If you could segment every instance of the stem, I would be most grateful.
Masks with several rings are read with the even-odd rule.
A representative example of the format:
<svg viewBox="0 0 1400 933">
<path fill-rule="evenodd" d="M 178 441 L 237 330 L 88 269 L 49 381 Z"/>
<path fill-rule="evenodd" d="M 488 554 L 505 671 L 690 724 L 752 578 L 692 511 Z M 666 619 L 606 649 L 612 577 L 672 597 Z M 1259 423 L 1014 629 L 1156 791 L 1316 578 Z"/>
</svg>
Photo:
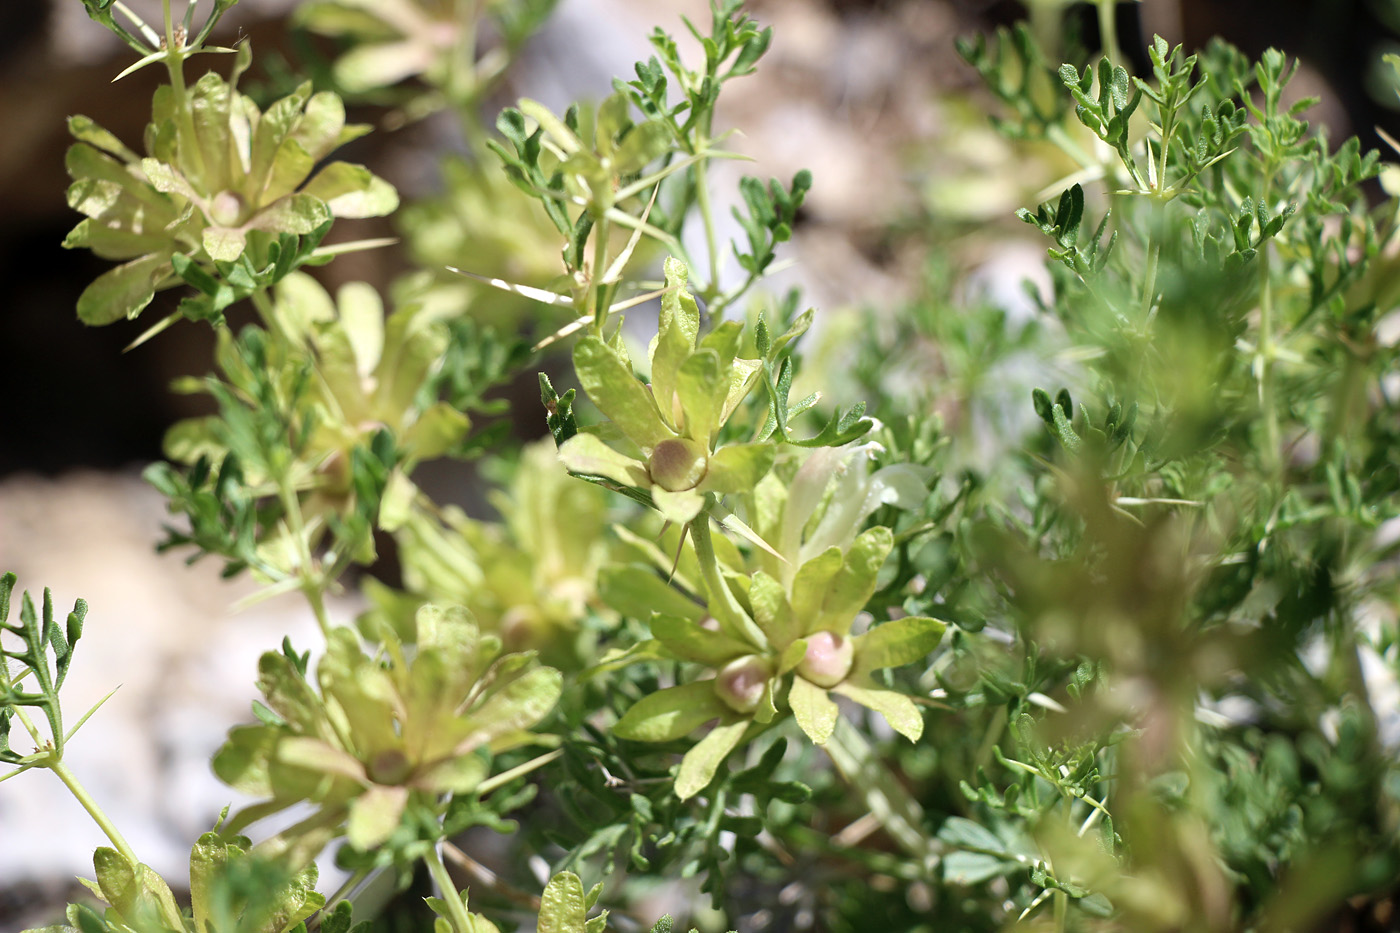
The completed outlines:
<svg viewBox="0 0 1400 933">
<path fill-rule="evenodd" d="M 864 795 L 865 801 L 886 832 L 910 855 L 919 861 L 927 875 L 932 876 L 940 857 L 939 845 L 923 830 L 923 811 L 921 806 L 874 752 L 864 736 L 843 718 L 838 718 L 831 738 L 824 747 L 836 768 L 854 790 Z"/>
<path fill-rule="evenodd" d="M 1265 463 L 1269 473 L 1276 482 L 1282 480 L 1282 465 L 1279 446 L 1280 433 L 1273 375 L 1275 348 L 1273 336 L 1273 305 L 1269 263 L 1269 244 L 1263 243 L 1257 253 L 1260 269 L 1260 297 L 1259 342 L 1256 366 L 1256 377 L 1259 383 L 1259 401 L 1265 424 Z"/>
<path fill-rule="evenodd" d="M 284 511 L 284 518 L 289 533 L 293 539 L 297 558 L 297 575 L 301 580 L 301 589 L 308 601 L 324 636 L 329 637 L 331 628 L 324 601 L 325 581 L 321 574 L 315 573 L 314 561 L 308 541 L 298 495 L 284 472 L 277 480 L 278 495 Z"/>
<path fill-rule="evenodd" d="M 606 273 L 608 254 L 609 221 L 604 213 L 597 221 L 593 234 L 594 238 L 593 267 L 589 281 L 593 304 L 594 329 L 601 336 L 607 316 L 606 290 L 601 281 Z"/>
<path fill-rule="evenodd" d="M 459 933 L 471 933 L 475 929 L 455 884 L 441 859 L 436 846 L 431 846 L 423 856 L 423 860 L 440 890 L 441 898 L 447 907 L 452 924 Z"/>
<path fill-rule="evenodd" d="M 162 7 L 164 24 L 165 62 L 176 102 L 179 125 L 178 137 L 184 137 L 181 141 L 188 144 L 188 156 L 196 167 L 199 183 L 197 189 L 208 185 L 207 172 L 202 150 L 199 146 L 183 74 L 183 65 L 185 57 L 176 41 L 175 26 L 171 9 L 171 0 L 162 0 Z M 180 145 L 177 153 L 182 157 L 186 155 L 186 146 Z"/>
<path fill-rule="evenodd" d="M 738 603 L 732 592 L 722 578 L 712 543 L 708 512 L 703 511 L 690 524 L 690 532 L 710 602 L 710 608 L 720 622 L 728 627 L 732 633 L 744 639 L 757 649 L 767 648 L 767 638 L 755 623 Z"/>
<path fill-rule="evenodd" d="M 694 173 L 696 187 L 697 205 L 700 212 L 705 232 L 709 266 L 709 283 L 702 294 L 708 304 L 718 295 L 720 286 L 717 235 L 709 196 L 707 178 L 707 159 L 702 159 L 695 164 Z M 705 146 L 701 145 L 700 150 L 704 150 Z"/>
<path fill-rule="evenodd" d="M 1002 735 L 1008 720 L 1008 716 L 1005 706 L 998 708 L 988 725 L 982 741 L 977 750 L 975 760 L 978 767 L 985 767 L 990 764 L 993 751 Z"/>
<path fill-rule="evenodd" d="M 1102 52 L 1116 65 L 1123 63 L 1123 56 L 1117 40 L 1115 19 L 1116 13 L 1116 0 L 1097 0 L 1099 30 L 1100 28 Z"/>
<path fill-rule="evenodd" d="M 488 794 L 515 779 L 527 774 L 555 760 L 563 755 L 563 749 L 556 749 L 492 777 L 480 783 L 477 788 L 477 793 L 481 795 Z"/>
<path fill-rule="evenodd" d="M 1160 243 L 1150 227 L 1148 234 L 1150 244 L 1148 254 L 1147 267 L 1145 271 L 1141 307 L 1140 326 L 1146 327 L 1150 319 L 1155 296 L 1155 281 L 1157 276 L 1160 250 Z"/>
<path fill-rule="evenodd" d="M 133 866 L 141 863 L 127 841 L 94 799 L 56 752 L 50 751 L 51 758 L 40 765 L 54 773 L 112 843 L 114 848 Z M 37 743 L 41 743 L 41 737 L 23 709 L 17 706 L 12 708 L 18 718 Z"/>
<path fill-rule="evenodd" d="M 539 912 L 541 897 L 515 887 L 499 878 L 496 874 L 449 841 L 443 841 L 442 846 L 444 854 L 457 865 L 474 876 L 476 880 L 489 887 L 497 894 L 533 912 Z"/>
</svg>

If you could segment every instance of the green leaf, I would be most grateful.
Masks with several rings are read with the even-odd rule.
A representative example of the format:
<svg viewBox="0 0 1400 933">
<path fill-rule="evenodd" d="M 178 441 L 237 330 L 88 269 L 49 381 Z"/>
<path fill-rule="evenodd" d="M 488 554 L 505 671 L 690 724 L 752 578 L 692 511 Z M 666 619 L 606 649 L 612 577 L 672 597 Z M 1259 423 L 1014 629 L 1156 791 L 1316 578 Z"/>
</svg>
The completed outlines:
<svg viewBox="0 0 1400 933">
<path fill-rule="evenodd" d="M 652 487 L 651 492 L 654 505 L 666 521 L 681 525 L 689 523 L 699 515 L 705 503 L 705 496 L 696 490 L 687 490 L 673 492 L 657 487 Z"/>
<path fill-rule="evenodd" d="M 796 573 L 791 590 L 793 613 L 800 623 L 802 633 L 820 630 L 815 627 L 818 620 L 821 607 L 832 581 L 842 568 L 844 557 L 839 547 L 833 545 L 815 557 L 803 563 Z"/>
<path fill-rule="evenodd" d="M 242 229 L 215 226 L 205 227 L 202 236 L 202 244 L 205 251 L 215 262 L 233 262 L 242 254 L 246 246 L 246 234 Z"/>
<path fill-rule="evenodd" d="M 369 851 L 383 844 L 398 826 L 408 799 L 408 788 L 401 786 L 388 786 L 372 784 L 351 801 L 346 828 L 346 839 L 351 846 L 362 851 Z"/>
<path fill-rule="evenodd" d="M 307 194 L 299 193 L 281 198 L 259 211 L 248 223 L 254 228 L 270 232 L 289 233 L 300 235 L 310 234 L 331 219 L 331 212 L 323 201 Z"/>
<path fill-rule="evenodd" d="M 821 612 L 804 634 L 825 630 L 844 635 L 848 632 L 856 614 L 863 610 L 876 588 L 878 574 L 893 546 L 893 535 L 889 528 L 878 526 L 860 534 L 847 550 L 842 566 L 833 578 L 822 605 Z"/>
<path fill-rule="evenodd" d="M 129 163 L 139 162 L 139 157 L 121 142 L 115 135 L 84 115 L 73 115 L 68 118 L 68 130 L 74 138 L 103 150 Z"/>
<path fill-rule="evenodd" d="M 952 816 L 947 819 L 937 833 L 938 839 L 952 846 L 1009 854 L 1006 844 L 994 833 L 972 820 L 962 817 Z"/>
<path fill-rule="evenodd" d="M 626 436 L 643 449 L 653 448 L 661 441 L 677 435 L 664 424 L 648 390 L 636 378 L 630 366 L 615 351 L 596 336 L 590 335 L 580 340 L 574 349 L 573 358 L 579 381 L 594 403 Z"/>
<path fill-rule="evenodd" d="M 348 218 L 365 218 L 385 216 L 396 210 L 399 204 L 399 197 L 393 186 L 376 176 L 363 166 L 337 161 L 326 166 L 311 179 L 301 192 L 323 201 L 335 217 Z"/>
<path fill-rule="evenodd" d="M 875 670 L 900 666 L 922 660 L 939 644 L 947 626 L 944 622 L 930 618 L 910 616 L 876 626 L 853 639 L 855 651 L 854 675 L 861 676 Z"/>
<path fill-rule="evenodd" d="M 1019 867 L 1015 861 L 1006 861 L 989 854 L 979 852 L 955 851 L 945 854 L 942 865 L 944 881 L 951 884 L 969 886 L 1007 874 Z"/>
<path fill-rule="evenodd" d="M 789 695 L 789 702 L 795 719 L 803 731 L 815 744 L 824 745 L 830 739 L 835 726 L 838 714 L 837 704 L 831 700 L 826 690 L 811 683 L 800 676 L 795 676 Z"/>
<path fill-rule="evenodd" d="M 77 315 L 84 324 L 100 326 L 124 319 L 133 319 L 150 304 L 156 290 L 171 273 L 169 254 L 154 253 L 116 267 L 101 275 L 84 290 L 77 303 Z"/>
<path fill-rule="evenodd" d="M 636 564 L 610 564 L 601 571 L 598 578 L 599 595 L 610 608 L 627 617 L 644 621 L 650 619 L 653 612 L 686 620 L 690 623 L 697 623 L 704 615 L 704 608 L 662 580 L 651 568 Z"/>
<path fill-rule="evenodd" d="M 713 681 L 700 681 L 665 689 L 646 696 L 633 705 L 613 727 L 613 733 L 621 738 L 633 741 L 650 742 L 668 741 L 683 737 L 708 721 L 725 715 L 730 711 L 715 693 Z"/>
<path fill-rule="evenodd" d="M 180 911 L 169 887 L 159 875 L 143 863 L 134 865 L 114 849 L 100 846 L 94 853 L 94 867 L 98 884 L 104 897 L 117 911 L 128 925 L 138 929 L 146 927 L 162 928 L 169 918 L 179 918 Z"/>
<path fill-rule="evenodd" d="M 908 697 L 903 694 L 870 685 L 859 685 L 848 681 L 834 686 L 833 690 L 884 716 L 892 728 L 911 741 L 918 741 L 923 731 L 923 718 L 918 706 Z"/>
<path fill-rule="evenodd" d="M 676 375 L 676 390 L 683 416 L 683 424 L 677 427 L 683 434 L 709 446 L 710 440 L 718 428 L 722 397 L 720 393 L 725 384 L 718 354 L 709 349 L 701 349 L 692 354 L 684 361 Z"/>
<path fill-rule="evenodd" d="M 536 121 L 539 125 L 556 143 L 566 156 L 572 155 L 582 150 L 583 145 L 576 135 L 556 116 L 545 105 L 527 98 L 519 100 L 518 108 L 521 112 Z"/>
<path fill-rule="evenodd" d="M 739 720 L 735 722 L 719 724 L 684 756 L 675 782 L 675 792 L 679 799 L 685 800 L 696 795 L 711 783 L 719 767 L 742 739 L 748 727 L 748 720 Z"/>
<path fill-rule="evenodd" d="M 769 644 L 776 647 L 787 646 L 800 635 L 800 625 L 790 606 L 781 583 L 760 569 L 752 575 L 749 593 L 749 601 L 753 611 L 754 620 L 767 638 Z"/>
<path fill-rule="evenodd" d="M 624 486 L 646 489 L 651 485 L 649 475 L 641 462 L 615 451 L 593 433 L 581 432 L 566 440 L 560 447 L 558 457 L 570 472 L 587 476 L 603 477 Z"/>
<path fill-rule="evenodd" d="M 722 494 L 739 494 L 752 492 L 762 478 L 771 468 L 776 456 L 776 445 L 763 443 L 733 444 L 722 447 L 708 458 L 707 474 L 698 489 L 703 492 L 716 492 Z"/>
<path fill-rule="evenodd" d="M 660 121 L 650 121 L 634 126 L 623 140 L 613 157 L 613 171 L 619 175 L 630 175 L 635 174 L 668 151 L 672 138 L 671 132 L 665 124 Z"/>
<path fill-rule="evenodd" d="M 477 733 L 491 739 L 535 725 L 554 708 L 562 691 L 562 676 L 559 671 L 548 667 L 536 667 L 512 681 L 502 689 L 490 694 L 487 700 L 472 710 L 472 719 L 477 725 Z"/>
<path fill-rule="evenodd" d="M 556 874 L 550 881 L 542 894 L 537 924 L 538 933 L 585 933 L 586 911 L 586 899 L 581 880 L 577 875 L 567 871 Z"/>
<path fill-rule="evenodd" d="M 671 654 L 680 659 L 717 667 L 737 657 L 752 652 L 752 647 L 720 631 L 712 631 L 701 626 L 698 619 L 690 619 L 657 613 L 652 616 L 651 627 L 654 636 Z"/>
</svg>

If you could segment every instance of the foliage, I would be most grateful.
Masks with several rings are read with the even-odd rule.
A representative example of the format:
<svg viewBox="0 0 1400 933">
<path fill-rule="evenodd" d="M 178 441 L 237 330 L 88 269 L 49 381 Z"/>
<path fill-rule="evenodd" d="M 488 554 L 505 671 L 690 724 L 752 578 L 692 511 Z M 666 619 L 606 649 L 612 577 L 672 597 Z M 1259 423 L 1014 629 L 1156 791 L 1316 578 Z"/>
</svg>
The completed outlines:
<svg viewBox="0 0 1400 933">
<path fill-rule="evenodd" d="M 730 0 L 716 0 L 708 31 L 686 21 L 705 59 L 692 65 L 668 32 L 607 99 L 556 113 L 526 98 L 485 127 L 481 101 L 554 4 L 306 1 L 297 22 L 339 43 L 328 73 L 340 92 L 392 106 L 397 121 L 445 110 L 458 117 L 465 151 L 444 169 L 443 193 L 399 212 L 413 269 L 385 293 L 355 281 L 331 294 L 306 271 L 350 247 L 322 246 L 335 219 L 390 213 L 398 196 L 367 169 L 323 158 L 354 135 L 337 92 L 304 86 L 262 110 L 236 89 L 251 53 L 187 86 L 183 68 L 230 2 L 217 1 L 204 29 L 167 19 L 164 37 L 117 4 L 84 0 L 89 14 L 166 72 L 140 156 L 89 120 L 74 118 L 69 203 L 87 215 L 66 242 L 123 263 L 91 285 L 77 312 L 93 326 L 137 316 L 164 287 L 192 290 L 148 338 L 185 317 L 218 333 L 213 373 L 174 387 L 212 397 L 214 413 L 173 427 L 149 478 L 176 517 L 163 544 L 306 598 L 324 639 L 305 654 L 286 643 L 259 661 L 255 723 L 234 726 L 212 764 L 220 779 L 258 799 L 194 844 L 187 909 L 132 850 L 64 763 L 59 692 L 87 612 L 81 601 L 60 628 L 48 597 L 7 622 L 14 577 L 0 578 L 0 761 L 55 772 L 113 842 L 94 856 L 100 911 L 77 903 L 57 931 L 350 931 L 354 898 L 317 893 L 315 857 L 330 846 L 355 875 L 430 873 L 436 932 L 642 930 L 644 894 L 663 882 L 694 886 L 736 927 L 785 910 L 822 929 L 1332 930 L 1344 912 L 1393 894 L 1400 872 L 1400 719 L 1386 698 L 1397 675 L 1397 405 L 1391 325 L 1400 301 L 1394 174 L 1352 140 L 1335 146 L 1285 93 L 1295 66 L 1276 50 L 1253 62 L 1219 41 L 1194 56 L 1154 40 L 1149 74 L 1132 75 L 1114 53 L 1053 68 L 1024 27 L 959 45 L 1002 109 L 996 126 L 1017 146 L 1055 146 L 1077 167 L 1016 215 L 1046 249 L 1049 288 L 1029 291 L 1029 323 L 967 291 L 930 230 L 924 292 L 886 326 L 828 327 L 824 346 L 797 294 L 775 303 L 753 293 L 796 226 L 811 175 L 738 185 L 740 242 L 720 243 L 708 162 L 726 156 L 714 109 L 727 84 L 752 72 L 774 38 Z M 568 373 L 538 373 L 547 438 L 516 447 L 492 389 L 549 364 L 538 353 L 571 342 Z M 423 462 L 482 455 L 496 518 L 435 502 L 414 478 Z M 451 839 L 482 830 L 518 831 L 498 872 L 477 866 Z M 351 629 L 329 624 L 326 595 L 353 584 L 371 606 Z M 402 568 L 399 585 L 346 573 L 392 549 Z M 298 803 L 305 816 L 255 844 L 241 833 Z M 619 317 L 660 304 L 644 353 Z M 475 914 L 443 856 L 473 872 Z M 254 311 L 236 333 L 224 313 L 245 301 Z M 35 741 L 32 755 L 12 747 L 15 722 Z M 744 276 L 721 284 L 729 253 Z"/>
</svg>

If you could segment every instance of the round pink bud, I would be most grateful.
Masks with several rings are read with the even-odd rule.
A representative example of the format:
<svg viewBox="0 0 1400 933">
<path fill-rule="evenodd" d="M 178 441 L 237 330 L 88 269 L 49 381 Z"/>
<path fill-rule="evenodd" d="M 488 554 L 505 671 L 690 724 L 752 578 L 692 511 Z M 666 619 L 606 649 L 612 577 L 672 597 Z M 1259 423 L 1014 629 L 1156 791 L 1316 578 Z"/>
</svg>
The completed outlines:
<svg viewBox="0 0 1400 933">
<path fill-rule="evenodd" d="M 412 774 L 412 766 L 403 752 L 397 749 L 387 749 L 376 754 L 368 766 L 368 776 L 376 784 L 388 786 L 400 785 Z"/>
<path fill-rule="evenodd" d="M 243 220 L 244 204 L 243 200 L 236 192 L 225 190 L 217 194 L 213 199 L 210 205 L 210 219 L 220 226 L 235 226 Z"/>
<path fill-rule="evenodd" d="M 708 467 L 707 453 L 703 445 L 685 438 L 669 438 L 658 443 L 651 454 L 649 470 L 652 481 L 666 491 L 677 492 L 693 489 L 705 477 Z"/>
<path fill-rule="evenodd" d="M 853 663 L 854 646 L 852 640 L 829 631 L 820 631 L 808 637 L 805 656 L 797 667 L 798 674 L 816 686 L 830 688 L 842 682 L 849 673 Z"/>
<path fill-rule="evenodd" d="M 758 706 L 771 673 L 769 665 L 758 656 L 748 655 L 729 662 L 720 670 L 715 680 L 715 692 L 722 701 L 737 712 L 745 714 L 750 713 Z"/>
</svg>

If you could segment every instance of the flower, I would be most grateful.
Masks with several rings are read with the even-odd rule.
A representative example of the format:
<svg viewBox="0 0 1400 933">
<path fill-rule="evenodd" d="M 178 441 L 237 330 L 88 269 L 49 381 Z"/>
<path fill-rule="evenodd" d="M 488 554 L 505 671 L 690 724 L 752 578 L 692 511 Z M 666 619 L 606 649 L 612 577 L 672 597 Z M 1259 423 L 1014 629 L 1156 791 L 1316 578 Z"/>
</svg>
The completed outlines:
<svg viewBox="0 0 1400 933">
<path fill-rule="evenodd" d="M 852 636 L 852 624 L 876 590 L 878 574 L 894 544 L 891 530 L 878 526 L 857 534 L 860 525 L 879 504 L 915 505 L 922 500 L 925 486 L 918 471 L 904 464 L 869 473 L 870 444 L 812 452 L 787 485 L 771 474 L 757 492 L 767 540 L 778 545 L 760 558 L 772 571 L 703 573 L 704 553 L 714 558 L 713 546 L 696 546 L 695 556 L 703 562 L 698 576 L 691 562 L 681 561 L 681 574 L 704 581 L 705 606 L 680 598 L 656 599 L 654 578 L 644 566 L 620 569 L 609 574 L 610 592 L 652 593 L 651 635 L 665 654 L 712 669 L 715 676 L 659 691 L 638 701 L 617 723 L 613 731 L 625 739 L 654 742 L 676 739 L 715 719 L 719 723 L 684 756 L 675 786 L 683 800 L 708 786 L 722 760 L 754 730 L 789 712 L 813 742 L 824 745 L 833 734 L 838 710 L 832 692 L 882 714 L 893 728 L 913 742 L 922 736 L 923 718 L 913 699 L 875 683 L 873 672 L 922 660 L 938 644 L 947 625 L 929 617 L 903 617 Z M 694 527 L 694 536 L 708 543 L 709 528 Z M 732 547 L 728 564 L 739 559 Z"/>
<path fill-rule="evenodd" d="M 591 654 L 593 634 L 579 624 L 590 610 L 603 608 L 597 597 L 597 575 L 606 558 L 607 495 L 603 489 L 571 479 L 558 461 L 552 438 L 527 445 L 508 488 L 493 495 L 493 503 L 504 519 L 504 524 L 474 520 L 452 505 L 431 513 L 415 505 L 395 532 L 404 571 L 404 595 L 371 584 L 370 597 L 378 604 L 374 614 L 391 624 L 424 601 L 450 602 L 467 607 L 484 630 L 499 635 L 509 650 L 539 649 L 548 663 L 569 669 Z"/>
<path fill-rule="evenodd" d="M 260 724 L 234 728 L 212 762 L 217 775 L 235 788 L 266 800 L 233 817 L 226 833 L 303 800 L 318 808 L 290 837 L 295 843 L 272 841 L 271 849 L 295 844 L 296 855 L 309 858 L 344 828 L 350 844 L 363 851 L 383 843 L 397 827 L 412 795 L 433 803 L 443 794 L 471 793 L 489 773 L 489 755 L 525 744 L 528 730 L 552 709 L 562 690 L 560 673 L 536 663 L 531 653 L 499 655 L 500 639 L 481 634 L 465 610 L 427 606 L 416 617 L 416 648 L 409 661 L 403 643 L 390 639 L 381 658 L 367 656 L 351 629 L 333 629 L 316 673 L 319 692 L 304 678 L 304 661 L 287 651 L 262 655 L 259 685 L 267 702 Z"/>
<path fill-rule="evenodd" d="M 668 291 L 662 302 L 659 333 L 650 346 L 651 384 L 647 387 L 636 378 L 620 336 L 609 342 L 590 334 L 579 341 L 572 355 L 579 380 L 593 401 L 611 423 L 582 431 L 562 444 L 558 455 L 572 473 L 599 478 L 646 493 L 665 519 L 684 525 L 701 513 L 706 494 L 750 492 L 772 465 L 776 448 L 767 442 L 715 446 L 721 428 L 754 385 L 761 363 L 738 357 L 742 327 L 738 322 L 723 322 L 700 340 L 698 307 L 685 288 L 688 272 L 681 261 L 669 257 L 664 265 Z"/>
<path fill-rule="evenodd" d="M 86 215 L 64 241 L 65 248 L 87 247 L 104 258 L 126 261 L 98 278 L 81 295 L 77 310 L 83 322 L 99 325 L 137 316 L 160 290 L 180 283 L 173 257 L 178 253 L 206 268 L 238 259 L 260 234 L 265 252 L 268 234 L 309 235 L 335 217 L 374 217 L 392 212 L 399 202 L 393 187 L 361 166 L 335 161 L 312 173 L 331 151 L 368 130 L 346 124 L 343 103 L 331 92 L 312 94 L 309 82 L 263 111 L 236 90 L 233 83 L 209 72 L 182 94 L 166 84 L 157 90 L 144 140 L 148 155 L 143 159 L 86 116 L 70 118 L 70 131 L 79 141 L 67 152 L 67 168 L 74 181 L 68 191 L 68 205 Z"/>
</svg>

